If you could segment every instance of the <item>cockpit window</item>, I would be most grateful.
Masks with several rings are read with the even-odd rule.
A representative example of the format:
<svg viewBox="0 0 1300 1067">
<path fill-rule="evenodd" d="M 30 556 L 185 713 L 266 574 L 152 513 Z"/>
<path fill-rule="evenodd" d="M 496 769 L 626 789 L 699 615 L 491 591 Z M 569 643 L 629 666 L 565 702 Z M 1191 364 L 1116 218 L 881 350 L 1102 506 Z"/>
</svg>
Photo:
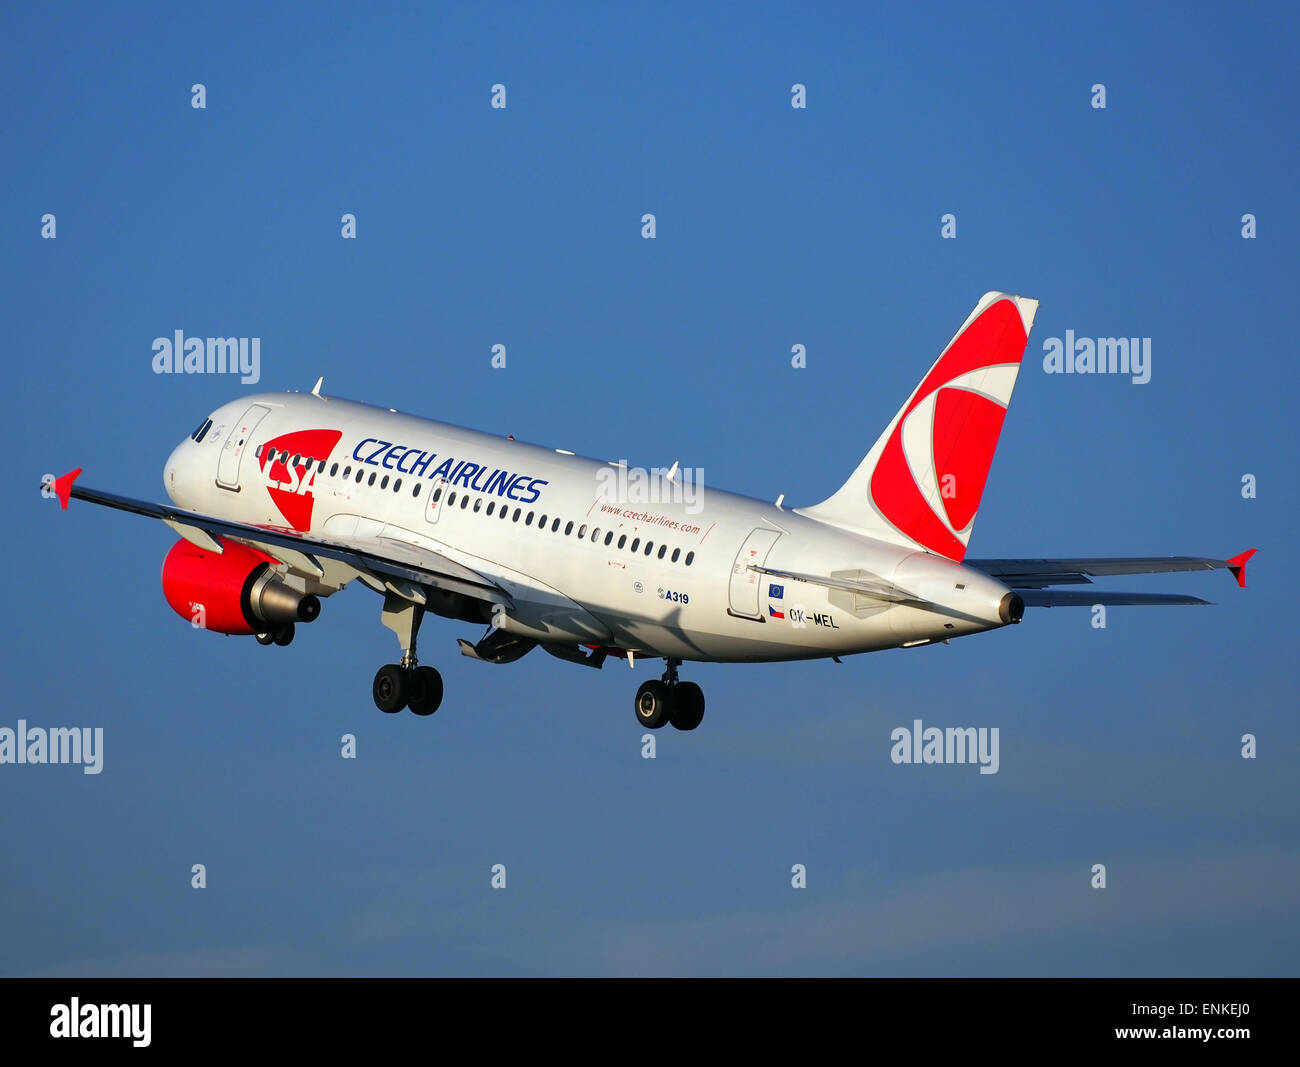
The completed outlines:
<svg viewBox="0 0 1300 1067">
<path fill-rule="evenodd" d="M 201 442 L 213 424 L 211 418 L 206 418 L 190 435 L 193 440 L 197 443 Z"/>
</svg>

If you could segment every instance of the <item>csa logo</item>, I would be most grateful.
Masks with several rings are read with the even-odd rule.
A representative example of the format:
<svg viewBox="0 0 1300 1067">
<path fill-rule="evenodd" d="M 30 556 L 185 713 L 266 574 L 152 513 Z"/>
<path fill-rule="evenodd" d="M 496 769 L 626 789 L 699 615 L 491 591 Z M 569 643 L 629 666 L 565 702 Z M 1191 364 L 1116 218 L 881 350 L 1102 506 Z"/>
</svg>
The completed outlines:
<svg viewBox="0 0 1300 1067">
<path fill-rule="evenodd" d="M 310 530 L 314 503 L 314 481 L 320 461 L 327 459 L 342 436 L 341 430 L 316 429 L 290 432 L 267 442 L 262 446 L 260 461 L 261 475 L 272 501 L 291 528 L 302 532 Z"/>
</svg>

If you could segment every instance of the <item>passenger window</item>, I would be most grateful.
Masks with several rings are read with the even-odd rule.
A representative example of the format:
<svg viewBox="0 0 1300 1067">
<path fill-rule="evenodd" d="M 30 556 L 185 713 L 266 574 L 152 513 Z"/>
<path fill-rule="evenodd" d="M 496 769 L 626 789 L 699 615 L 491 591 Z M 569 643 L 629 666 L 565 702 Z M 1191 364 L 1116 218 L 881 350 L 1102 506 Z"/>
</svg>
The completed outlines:
<svg viewBox="0 0 1300 1067">
<path fill-rule="evenodd" d="M 610 546 L 613 536 L 613 532 L 609 530 L 606 534 L 604 541 L 605 546 Z"/>
<path fill-rule="evenodd" d="M 336 476 L 338 471 L 338 464 L 334 463 L 330 469 L 330 477 Z"/>
<path fill-rule="evenodd" d="M 393 489 L 395 493 L 400 492 L 401 487 L 402 483 L 402 479 L 398 478 L 394 483 Z"/>
<path fill-rule="evenodd" d="M 481 510 L 482 502 L 482 498 L 475 498 L 473 510 L 476 514 Z"/>
<path fill-rule="evenodd" d="M 584 539 L 586 535 L 587 527 L 584 523 L 580 528 L 577 535 L 579 539 Z"/>
<path fill-rule="evenodd" d="M 661 543 L 659 550 L 657 554 L 657 558 L 661 561 L 664 557 L 666 552 L 666 545 Z"/>
<path fill-rule="evenodd" d="M 385 475 L 382 479 L 380 483 L 380 489 L 386 489 L 388 485 L 389 481 L 389 476 Z M 372 479 L 373 481 L 373 474 Z"/>
<path fill-rule="evenodd" d="M 359 485 L 362 481 L 365 472 L 359 467 L 356 473 L 355 480 Z"/>
<path fill-rule="evenodd" d="M 514 511 L 513 516 L 513 522 L 518 522 L 521 515 L 521 509 L 517 507 Z"/>
<path fill-rule="evenodd" d="M 449 508 L 454 506 L 456 499 L 456 494 L 454 490 L 449 493 L 448 498 L 448 502 Z"/>
<path fill-rule="evenodd" d="M 647 557 L 651 554 L 653 547 L 653 542 L 647 541 L 644 549 L 644 553 Z"/>
<path fill-rule="evenodd" d="M 619 549 L 623 548 L 627 541 L 626 535 L 620 535 L 617 545 Z"/>
<path fill-rule="evenodd" d="M 538 529 L 544 529 L 546 525 L 547 519 L 544 514 L 538 520 Z"/>
<path fill-rule="evenodd" d="M 432 497 L 432 502 L 436 504 L 440 500 L 442 492 L 441 486 L 440 486 L 434 490 Z"/>
<path fill-rule="evenodd" d="M 567 536 L 571 535 L 573 528 L 573 522 L 571 521 L 566 524 L 565 529 L 565 535 Z M 581 533 L 579 535 L 581 538 Z"/>
<path fill-rule="evenodd" d="M 640 542 L 640 538 L 634 538 L 631 545 L 630 551 L 634 554 L 637 550 Z"/>
<path fill-rule="evenodd" d="M 495 501 L 489 501 L 486 510 L 486 516 L 492 516 L 494 511 L 495 505 Z"/>
<path fill-rule="evenodd" d="M 680 554 L 680 548 L 675 548 L 672 553 L 671 558 L 671 562 L 675 563 L 678 561 Z"/>
<path fill-rule="evenodd" d="M 350 477 L 351 473 L 351 469 L 350 465 L 346 465 L 344 469 L 343 474 L 343 478 L 346 479 Z"/>
<path fill-rule="evenodd" d="M 688 552 L 685 558 L 685 565 L 689 566 L 692 564 L 694 556 L 694 552 Z"/>
<path fill-rule="evenodd" d="M 418 497 L 422 487 L 421 483 L 417 482 L 413 488 L 412 495 L 414 497 Z"/>
<path fill-rule="evenodd" d="M 376 479 L 376 473 L 372 472 L 369 476 L 367 483 L 368 486 L 374 486 Z"/>
<path fill-rule="evenodd" d="M 470 501 L 470 499 L 467 494 L 461 496 L 461 502 L 460 506 L 462 510 L 466 509 Z"/>
<path fill-rule="evenodd" d="M 527 515 L 525 522 L 525 526 L 531 526 L 534 516 L 534 512 L 530 511 Z"/>
</svg>

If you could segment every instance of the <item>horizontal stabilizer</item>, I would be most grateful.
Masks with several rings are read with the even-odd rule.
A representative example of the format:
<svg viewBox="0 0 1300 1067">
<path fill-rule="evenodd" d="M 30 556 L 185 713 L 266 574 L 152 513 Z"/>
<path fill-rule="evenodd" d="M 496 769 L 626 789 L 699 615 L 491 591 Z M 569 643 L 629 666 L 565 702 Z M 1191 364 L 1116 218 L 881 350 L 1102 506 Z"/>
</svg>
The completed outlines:
<svg viewBox="0 0 1300 1067">
<path fill-rule="evenodd" d="M 1223 569 L 1230 569 L 1240 584 L 1244 586 L 1244 564 L 1255 552 L 1251 550 L 1229 560 L 1220 560 L 1203 557 L 1124 557 L 1057 559 L 967 559 L 964 564 L 981 571 L 1016 589 L 1038 588 L 1055 585 L 1090 584 L 1091 577 Z"/>
<path fill-rule="evenodd" d="M 1070 606 L 1091 607 L 1095 605 L 1140 605 L 1144 606 L 1167 605 L 1209 605 L 1207 601 L 1191 596 L 1172 594 L 1089 591 L 1037 590 L 1025 589 L 1018 592 L 1026 607 L 1047 607 Z"/>
</svg>

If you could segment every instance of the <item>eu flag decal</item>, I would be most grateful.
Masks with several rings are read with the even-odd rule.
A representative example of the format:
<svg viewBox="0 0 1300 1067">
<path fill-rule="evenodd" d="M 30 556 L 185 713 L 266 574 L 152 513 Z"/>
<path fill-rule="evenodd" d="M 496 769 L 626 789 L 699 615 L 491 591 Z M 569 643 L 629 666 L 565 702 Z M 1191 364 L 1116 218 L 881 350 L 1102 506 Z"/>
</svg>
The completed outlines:
<svg viewBox="0 0 1300 1067">
<path fill-rule="evenodd" d="M 776 599 L 783 599 L 783 585 L 771 584 L 769 586 L 769 596 Z"/>
</svg>

